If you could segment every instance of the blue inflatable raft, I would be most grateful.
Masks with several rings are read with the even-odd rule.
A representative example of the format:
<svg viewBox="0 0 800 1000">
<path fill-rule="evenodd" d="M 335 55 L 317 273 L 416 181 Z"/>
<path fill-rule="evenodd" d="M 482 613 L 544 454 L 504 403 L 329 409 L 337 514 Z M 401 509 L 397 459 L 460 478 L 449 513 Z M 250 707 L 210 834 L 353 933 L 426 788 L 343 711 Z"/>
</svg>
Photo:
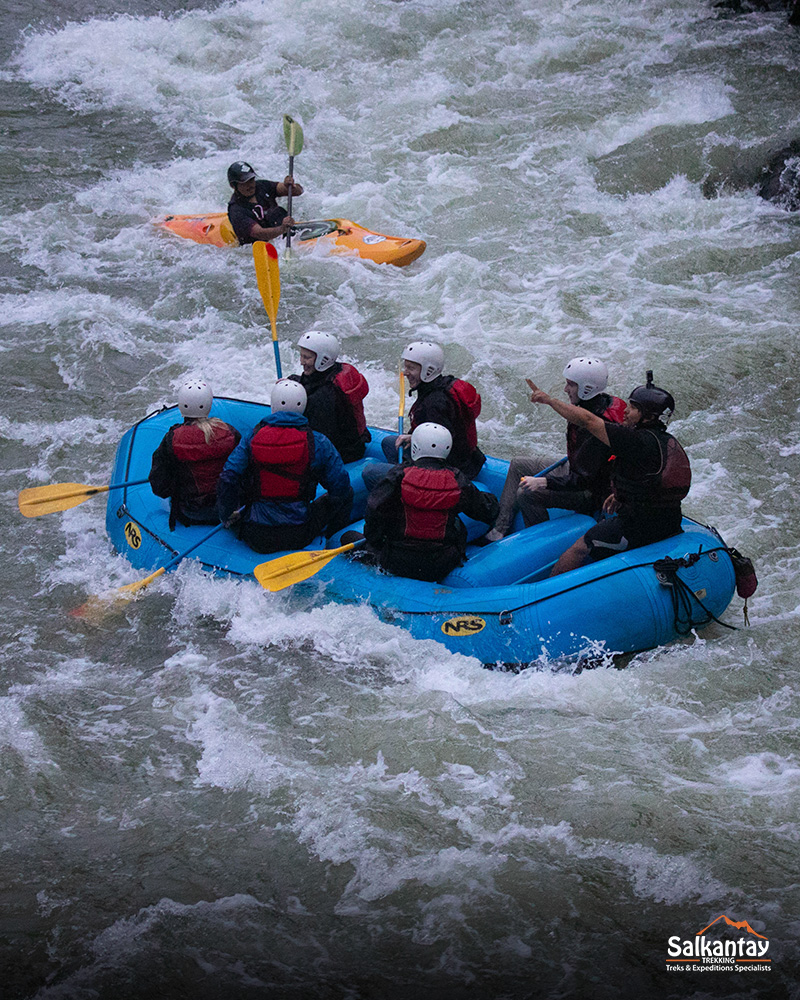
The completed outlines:
<svg viewBox="0 0 800 1000">
<path fill-rule="evenodd" d="M 452 651 L 474 656 L 487 665 L 524 665 L 549 660 L 634 652 L 664 644 L 720 615 L 729 606 L 735 587 L 734 570 L 726 545 L 716 531 L 684 517 L 683 533 L 658 543 L 615 556 L 551 579 L 548 574 L 559 555 L 594 523 L 588 516 L 553 510 L 549 522 L 514 532 L 501 541 L 484 547 L 469 545 L 467 562 L 439 584 L 392 576 L 345 554 L 331 560 L 299 588 L 316 588 L 320 600 L 369 604 L 385 620 L 406 628 L 415 638 L 436 640 Z M 109 492 L 106 522 L 112 545 L 138 569 L 151 572 L 192 547 L 210 531 L 209 526 L 168 528 L 168 502 L 155 497 L 146 483 Z M 126 433 L 118 446 L 111 483 L 147 479 L 153 453 L 170 426 L 182 420 L 175 406 L 149 415 Z M 228 530 L 223 528 L 191 553 L 207 571 L 251 578 L 255 565 L 278 557 L 254 554 Z M 270 411 L 264 404 L 216 397 L 212 413 L 246 434 Z M 396 432 L 372 429 L 373 439 L 365 459 L 348 466 L 356 495 L 354 518 L 363 518 L 366 497 L 360 473 L 366 459 L 381 460 L 380 439 Z M 489 457 L 476 483 L 500 496 L 509 463 Z M 470 538 L 481 536 L 487 527 L 473 522 L 467 524 Z M 308 548 L 324 548 L 324 538 Z"/>
</svg>

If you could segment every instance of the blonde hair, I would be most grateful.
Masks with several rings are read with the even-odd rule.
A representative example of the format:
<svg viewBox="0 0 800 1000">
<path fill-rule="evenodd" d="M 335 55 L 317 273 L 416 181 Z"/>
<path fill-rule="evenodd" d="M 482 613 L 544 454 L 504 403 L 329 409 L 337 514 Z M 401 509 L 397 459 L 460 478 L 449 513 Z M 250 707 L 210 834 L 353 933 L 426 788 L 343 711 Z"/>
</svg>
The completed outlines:
<svg viewBox="0 0 800 1000">
<path fill-rule="evenodd" d="M 203 432 L 206 443 L 210 443 L 217 429 L 225 427 L 225 422 L 215 417 L 211 418 L 203 417 L 198 418 L 189 418 L 193 424 L 199 428 Z"/>
</svg>

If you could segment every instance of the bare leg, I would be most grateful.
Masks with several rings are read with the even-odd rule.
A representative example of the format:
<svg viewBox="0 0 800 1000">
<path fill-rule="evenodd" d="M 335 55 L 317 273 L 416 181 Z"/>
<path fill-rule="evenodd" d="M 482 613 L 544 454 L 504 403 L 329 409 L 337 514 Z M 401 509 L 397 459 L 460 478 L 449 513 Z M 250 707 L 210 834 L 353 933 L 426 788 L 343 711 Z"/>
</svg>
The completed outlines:
<svg viewBox="0 0 800 1000">
<path fill-rule="evenodd" d="M 590 551 L 582 535 L 573 545 L 562 554 L 552 569 L 550 576 L 556 576 L 577 568 L 585 564 L 589 559 Z"/>
</svg>

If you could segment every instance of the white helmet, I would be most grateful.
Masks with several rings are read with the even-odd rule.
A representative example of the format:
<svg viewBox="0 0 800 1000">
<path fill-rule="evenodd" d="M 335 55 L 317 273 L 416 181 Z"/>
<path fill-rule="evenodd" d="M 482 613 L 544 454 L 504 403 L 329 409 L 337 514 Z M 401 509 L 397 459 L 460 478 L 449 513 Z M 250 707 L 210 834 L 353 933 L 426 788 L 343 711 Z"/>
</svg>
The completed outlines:
<svg viewBox="0 0 800 1000">
<path fill-rule="evenodd" d="M 565 378 L 576 383 L 578 387 L 578 397 L 582 400 L 590 400 L 605 390 L 608 383 L 608 370 L 606 364 L 601 359 L 579 357 L 571 360 L 564 369 L 563 374 Z"/>
<path fill-rule="evenodd" d="M 411 457 L 413 461 L 426 457 L 446 459 L 452 448 L 452 436 L 449 430 L 441 424 L 426 422 L 416 426 L 411 436 Z"/>
<path fill-rule="evenodd" d="M 421 364 L 421 381 L 426 383 L 431 381 L 442 373 L 444 362 L 444 355 L 442 349 L 439 345 L 426 341 L 410 343 L 402 353 L 402 359 Z"/>
<path fill-rule="evenodd" d="M 204 380 L 197 379 L 185 383 L 179 390 L 177 396 L 177 404 L 182 416 L 193 418 L 208 417 L 213 401 L 213 396 L 211 388 Z"/>
<path fill-rule="evenodd" d="M 340 348 L 338 339 L 329 333 L 313 330 L 302 335 L 298 342 L 298 347 L 306 349 L 316 355 L 314 367 L 316 371 L 322 372 L 328 369 L 336 362 Z"/>
<path fill-rule="evenodd" d="M 278 381 L 272 389 L 270 404 L 272 412 L 287 411 L 294 412 L 300 415 L 304 414 L 307 402 L 307 394 L 305 388 L 298 382 L 292 379 L 285 378 Z"/>
</svg>

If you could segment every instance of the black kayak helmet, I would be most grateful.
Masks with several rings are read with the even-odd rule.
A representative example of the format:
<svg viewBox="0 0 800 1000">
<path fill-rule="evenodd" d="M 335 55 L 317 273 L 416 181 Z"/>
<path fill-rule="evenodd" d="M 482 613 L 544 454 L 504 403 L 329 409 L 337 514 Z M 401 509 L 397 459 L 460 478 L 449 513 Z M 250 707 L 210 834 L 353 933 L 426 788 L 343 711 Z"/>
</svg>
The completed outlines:
<svg viewBox="0 0 800 1000">
<path fill-rule="evenodd" d="M 653 384 L 653 370 L 648 370 L 646 374 L 646 384 L 637 387 L 630 393 L 629 400 L 647 417 L 658 417 L 665 416 L 667 421 L 674 411 L 675 403 L 673 396 L 667 391 Z"/>
<path fill-rule="evenodd" d="M 227 173 L 228 182 L 232 188 L 236 188 L 237 184 L 246 182 L 257 176 L 251 165 L 244 161 L 236 161 L 229 166 Z"/>
</svg>

